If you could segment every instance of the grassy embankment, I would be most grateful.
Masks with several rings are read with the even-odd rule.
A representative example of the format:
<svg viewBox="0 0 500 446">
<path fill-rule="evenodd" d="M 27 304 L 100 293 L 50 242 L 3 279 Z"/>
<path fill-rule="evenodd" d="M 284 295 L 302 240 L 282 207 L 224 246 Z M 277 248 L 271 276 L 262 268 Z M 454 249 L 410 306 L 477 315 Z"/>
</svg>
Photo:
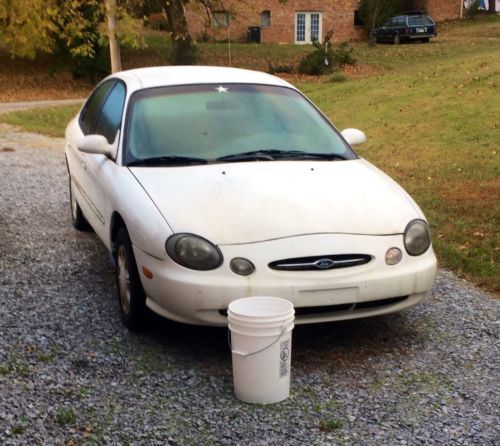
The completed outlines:
<svg viewBox="0 0 500 446">
<path fill-rule="evenodd" d="M 449 268 L 491 291 L 499 292 L 499 278 L 500 177 L 498 155 L 500 136 L 500 18 L 490 18 L 478 21 L 447 25 L 440 30 L 440 37 L 429 44 L 369 46 L 363 43 L 355 44 L 355 50 L 360 64 L 370 66 L 375 74 L 362 76 L 342 83 L 319 82 L 299 82 L 298 86 L 331 118 L 338 128 L 355 127 L 364 129 L 369 141 L 358 149 L 358 153 L 385 171 L 403 185 L 422 207 L 433 228 L 434 244 L 441 266 Z M 275 66 L 294 63 L 305 49 L 289 46 L 236 44 L 232 49 L 233 65 L 266 69 L 271 61 Z M 0 121 L 16 124 L 32 130 L 61 136 L 64 125 L 79 107 L 73 106 L 9 114 L 0 117 Z M 202 61 L 222 64 L 227 56 L 227 46 L 220 44 L 201 44 Z M 164 56 L 163 41 L 153 39 L 148 52 L 150 61 Z M 133 52 L 126 55 L 130 67 L 138 64 L 139 55 Z"/>
</svg>

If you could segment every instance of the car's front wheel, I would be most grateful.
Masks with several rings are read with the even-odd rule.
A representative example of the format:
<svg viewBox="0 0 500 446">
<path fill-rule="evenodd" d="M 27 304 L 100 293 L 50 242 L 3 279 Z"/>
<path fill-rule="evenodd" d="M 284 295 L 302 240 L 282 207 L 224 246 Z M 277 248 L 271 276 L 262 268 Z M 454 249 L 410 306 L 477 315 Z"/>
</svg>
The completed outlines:
<svg viewBox="0 0 500 446">
<path fill-rule="evenodd" d="M 140 329 L 143 325 L 146 316 L 145 293 L 141 283 L 135 259 L 133 254 L 132 245 L 129 235 L 125 228 L 121 228 L 118 233 L 115 241 L 116 253 L 116 279 L 118 291 L 118 297 L 121 316 L 124 323 L 129 329 L 134 331 Z"/>
<path fill-rule="evenodd" d="M 85 217 L 76 199 L 74 192 L 74 186 L 73 182 L 70 176 L 69 183 L 70 205 L 70 209 L 72 224 L 76 230 L 82 231 L 89 230 L 90 226 Z"/>
</svg>

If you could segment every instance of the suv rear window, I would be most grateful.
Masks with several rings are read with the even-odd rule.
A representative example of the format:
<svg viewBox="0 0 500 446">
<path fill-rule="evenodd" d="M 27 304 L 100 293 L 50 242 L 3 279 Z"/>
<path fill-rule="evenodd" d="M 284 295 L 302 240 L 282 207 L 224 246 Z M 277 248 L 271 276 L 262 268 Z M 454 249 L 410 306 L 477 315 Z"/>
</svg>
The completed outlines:
<svg viewBox="0 0 500 446">
<path fill-rule="evenodd" d="M 429 17 L 421 15 L 423 16 L 412 16 L 408 17 L 408 22 L 409 26 L 433 25 L 434 23 Z"/>
</svg>

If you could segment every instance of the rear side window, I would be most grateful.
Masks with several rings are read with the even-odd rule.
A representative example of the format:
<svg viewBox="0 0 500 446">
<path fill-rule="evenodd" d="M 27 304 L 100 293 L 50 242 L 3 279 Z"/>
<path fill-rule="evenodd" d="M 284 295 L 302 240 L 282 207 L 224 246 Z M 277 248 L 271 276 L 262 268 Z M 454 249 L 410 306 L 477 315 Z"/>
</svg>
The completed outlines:
<svg viewBox="0 0 500 446">
<path fill-rule="evenodd" d="M 426 16 L 410 16 L 412 17 L 408 17 L 408 20 L 409 26 L 427 26 L 432 25 L 434 24 L 432 20 L 428 17 Z"/>
<path fill-rule="evenodd" d="M 105 136 L 110 144 L 114 141 L 117 132 L 121 123 L 125 97 L 125 86 L 120 82 L 116 82 L 116 84 L 108 95 L 97 121 L 96 127 L 94 133 Z"/>
<path fill-rule="evenodd" d="M 84 107 L 80 116 L 79 121 L 81 127 L 84 134 L 89 134 L 92 130 L 101 109 L 103 103 L 112 87 L 113 87 L 116 81 L 108 81 L 105 82 L 97 88 L 88 100 Z"/>
</svg>

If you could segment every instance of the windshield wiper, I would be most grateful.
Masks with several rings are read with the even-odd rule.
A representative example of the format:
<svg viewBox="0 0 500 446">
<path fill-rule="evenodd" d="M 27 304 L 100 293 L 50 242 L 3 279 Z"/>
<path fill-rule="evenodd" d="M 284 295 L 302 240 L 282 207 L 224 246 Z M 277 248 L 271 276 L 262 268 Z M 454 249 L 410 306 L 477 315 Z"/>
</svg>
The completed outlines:
<svg viewBox="0 0 500 446">
<path fill-rule="evenodd" d="M 313 153 L 297 150 L 284 150 L 271 149 L 267 150 L 258 150 L 223 156 L 219 157 L 214 161 L 227 161 L 231 162 L 246 161 L 259 161 L 263 160 L 268 161 L 288 159 L 297 160 L 311 159 L 332 160 L 345 160 L 346 158 L 340 155 L 331 153 Z"/>
<path fill-rule="evenodd" d="M 349 159 L 341 155 L 332 153 L 313 153 L 297 151 L 297 152 L 292 154 L 291 158 L 298 159 L 310 159 L 331 160 L 345 160 Z"/>
<path fill-rule="evenodd" d="M 219 162 L 224 161 L 236 162 L 241 161 L 270 161 L 274 160 L 273 155 L 281 151 L 273 150 L 255 150 L 246 152 L 227 155 L 216 158 L 215 161 Z"/>
<path fill-rule="evenodd" d="M 127 164 L 128 167 L 138 166 L 149 167 L 161 166 L 182 165 L 186 165 L 207 164 L 208 162 L 206 159 L 193 157 L 171 155 L 169 156 L 162 156 L 135 160 L 128 163 Z"/>
</svg>

